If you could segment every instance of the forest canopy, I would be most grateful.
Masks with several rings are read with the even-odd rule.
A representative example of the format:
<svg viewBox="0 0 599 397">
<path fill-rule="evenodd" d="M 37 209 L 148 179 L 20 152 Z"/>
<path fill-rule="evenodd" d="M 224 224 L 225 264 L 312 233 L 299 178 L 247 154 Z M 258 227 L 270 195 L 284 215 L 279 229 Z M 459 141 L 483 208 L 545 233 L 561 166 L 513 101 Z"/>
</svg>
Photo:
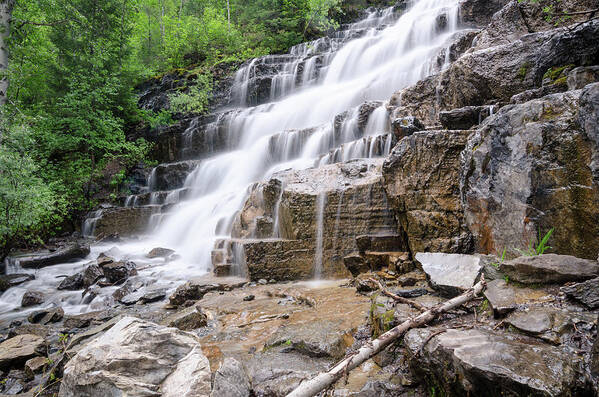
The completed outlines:
<svg viewBox="0 0 599 397">
<path fill-rule="evenodd" d="M 198 73 L 198 91 L 173 102 L 183 110 L 192 110 L 195 101 L 201 110 L 209 91 L 211 68 L 223 62 L 239 62 L 257 56 L 285 51 L 291 46 L 324 33 L 338 24 L 330 15 L 341 13 L 339 0 L 0 0 L 0 214 L 0 256 L 5 256 L 13 246 L 34 242 L 49 235 L 73 231 L 81 215 L 90 210 L 107 189 L 119 194 L 127 170 L 134 165 L 148 160 L 150 144 L 142 139 L 134 141 L 125 139 L 128 131 L 151 123 L 161 116 L 138 109 L 135 87 L 144 80 L 176 68 L 195 69 Z"/>
</svg>

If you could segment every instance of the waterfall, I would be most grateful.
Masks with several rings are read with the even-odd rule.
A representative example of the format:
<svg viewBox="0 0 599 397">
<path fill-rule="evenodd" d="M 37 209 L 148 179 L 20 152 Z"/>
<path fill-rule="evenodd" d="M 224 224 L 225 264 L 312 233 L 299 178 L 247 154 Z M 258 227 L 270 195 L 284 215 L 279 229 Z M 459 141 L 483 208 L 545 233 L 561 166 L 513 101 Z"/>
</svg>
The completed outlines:
<svg viewBox="0 0 599 397">
<path fill-rule="evenodd" d="M 324 214 L 327 198 L 326 192 L 321 192 L 317 195 L 316 202 L 316 242 L 314 264 L 314 277 L 317 281 L 322 278 L 323 270 L 323 248 L 324 226 Z"/>
<path fill-rule="evenodd" d="M 376 141 L 375 136 L 389 131 L 389 116 L 383 105 L 372 113 L 364 130 L 358 133 L 358 106 L 367 101 L 385 101 L 395 92 L 416 82 L 434 71 L 437 57 L 448 45 L 458 26 L 458 0 L 421 0 L 415 2 L 396 20 L 391 9 L 370 15 L 364 20 L 352 25 L 337 39 L 329 37 L 291 48 L 290 63 L 304 62 L 303 69 L 288 64 L 278 73 L 287 75 L 307 70 L 305 57 L 321 56 L 322 67 L 317 78 L 303 80 L 296 76 L 292 79 L 279 77 L 269 93 L 282 99 L 268 98 L 266 103 L 225 113 L 226 135 L 231 145 L 228 151 L 217 153 L 200 164 L 187 179 L 186 187 L 194 189 L 190 199 L 178 204 L 173 211 L 161 219 L 160 225 L 152 238 L 157 244 L 174 248 L 185 263 L 194 265 L 198 272 L 211 269 L 210 253 L 216 238 L 228 236 L 217 233 L 217 225 L 230 225 L 235 214 L 242 208 L 248 186 L 257 181 L 267 179 L 276 171 L 287 168 L 305 168 L 318 164 L 320 158 L 331 150 L 345 146 L 339 160 L 388 154 L 392 139 L 384 134 Z M 253 59 L 236 74 L 233 95 L 238 103 L 248 106 L 255 102 L 255 98 L 249 98 L 260 65 L 272 65 L 274 57 Z M 278 153 L 274 157 L 270 151 L 274 137 L 276 142 L 293 142 L 295 149 L 289 147 L 276 149 L 289 154 Z M 349 110 L 339 135 L 335 134 L 334 117 Z M 312 128 L 308 139 L 297 139 L 297 131 Z M 288 59 L 282 56 L 273 56 L 279 61 Z M 439 19 L 448 21 L 439 27 Z M 359 141 L 366 134 L 370 139 Z"/>
</svg>

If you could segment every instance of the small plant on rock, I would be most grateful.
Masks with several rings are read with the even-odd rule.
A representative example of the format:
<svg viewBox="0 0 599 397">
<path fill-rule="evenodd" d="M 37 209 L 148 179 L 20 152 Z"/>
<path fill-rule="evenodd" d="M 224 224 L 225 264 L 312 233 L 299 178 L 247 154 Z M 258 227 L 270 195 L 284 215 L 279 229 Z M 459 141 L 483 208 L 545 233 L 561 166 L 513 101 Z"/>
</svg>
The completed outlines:
<svg viewBox="0 0 599 397">
<path fill-rule="evenodd" d="M 538 239 L 539 243 L 535 245 L 534 241 L 530 242 L 526 250 L 522 250 L 516 249 L 521 255 L 528 256 L 536 256 L 543 255 L 547 250 L 553 248 L 547 244 L 554 231 L 554 228 L 551 228 L 546 234 L 541 237 L 541 233 L 540 228 L 538 234 Z"/>
</svg>

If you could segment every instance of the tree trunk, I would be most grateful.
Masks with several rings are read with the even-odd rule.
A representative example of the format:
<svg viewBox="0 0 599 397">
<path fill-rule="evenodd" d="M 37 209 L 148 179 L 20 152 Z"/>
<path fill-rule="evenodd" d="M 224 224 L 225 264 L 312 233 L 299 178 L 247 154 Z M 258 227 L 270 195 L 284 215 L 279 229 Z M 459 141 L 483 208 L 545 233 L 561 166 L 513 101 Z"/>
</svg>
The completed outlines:
<svg viewBox="0 0 599 397">
<path fill-rule="evenodd" d="M 0 106 L 6 104 L 7 100 L 7 93 L 9 82 L 7 75 L 9 58 L 7 39 L 10 33 L 10 27 L 12 12 L 15 2 L 15 0 L 0 0 Z"/>
<path fill-rule="evenodd" d="M 229 33 L 230 31 L 230 2 L 231 1 L 227 0 L 227 12 L 228 28 Z"/>
<path fill-rule="evenodd" d="M 408 320 L 387 332 L 382 335 L 377 339 L 365 344 L 354 354 L 348 357 L 337 364 L 330 371 L 320 374 L 314 378 L 302 383 L 286 397 L 310 397 L 314 396 L 323 390 L 332 385 L 346 373 L 357 367 L 367 360 L 381 351 L 403 335 L 409 329 L 419 327 L 433 320 L 440 314 L 446 312 L 471 300 L 483 291 L 486 285 L 483 275 L 480 282 L 471 289 L 459 296 L 445 302 L 429 310 L 410 320 Z"/>
</svg>

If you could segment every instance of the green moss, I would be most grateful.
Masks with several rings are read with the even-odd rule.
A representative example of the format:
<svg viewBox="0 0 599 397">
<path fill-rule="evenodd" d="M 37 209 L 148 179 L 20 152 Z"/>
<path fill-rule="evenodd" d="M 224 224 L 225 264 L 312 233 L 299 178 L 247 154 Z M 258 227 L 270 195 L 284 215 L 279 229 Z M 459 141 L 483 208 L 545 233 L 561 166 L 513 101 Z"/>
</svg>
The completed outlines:
<svg viewBox="0 0 599 397">
<path fill-rule="evenodd" d="M 528 71 L 529 67 L 530 69 L 530 63 L 525 61 L 519 69 L 517 75 L 520 79 L 520 80 L 524 80 L 526 78 Z"/>
<path fill-rule="evenodd" d="M 550 79 L 552 82 L 557 83 L 557 80 L 562 78 L 566 79 L 566 76 L 561 75 L 565 72 L 563 71 L 569 70 L 575 67 L 575 65 L 571 64 L 570 64 L 558 67 L 553 67 L 547 70 L 545 74 L 543 75 L 543 79 Z"/>
</svg>

